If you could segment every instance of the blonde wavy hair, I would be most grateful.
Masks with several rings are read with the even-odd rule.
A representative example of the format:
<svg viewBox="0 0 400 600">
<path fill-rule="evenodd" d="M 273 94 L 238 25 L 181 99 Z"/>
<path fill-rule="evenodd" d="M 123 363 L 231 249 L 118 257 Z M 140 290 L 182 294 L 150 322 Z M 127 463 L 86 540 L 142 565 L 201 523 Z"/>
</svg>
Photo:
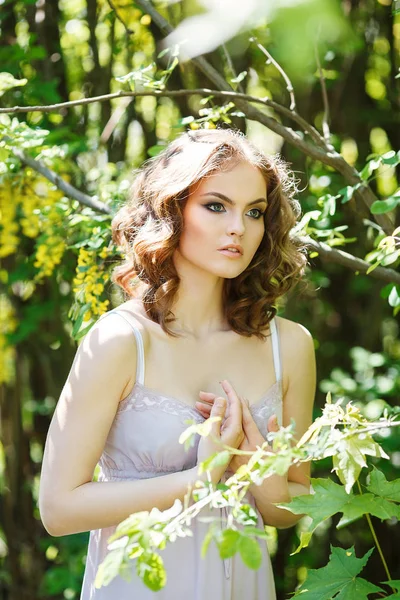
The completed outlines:
<svg viewBox="0 0 400 600">
<path fill-rule="evenodd" d="M 265 234 L 249 266 L 236 278 L 224 280 L 223 303 L 226 319 L 234 332 L 247 337 L 254 335 L 261 339 L 268 337 L 263 331 L 276 313 L 276 300 L 289 291 L 302 276 L 306 265 L 305 248 L 290 233 L 300 214 L 300 205 L 294 198 L 296 187 L 293 175 L 279 156 L 267 156 L 258 149 L 239 131 L 218 128 L 188 131 L 181 134 L 156 156 L 146 160 L 137 172 L 126 204 L 118 210 L 112 222 L 112 238 L 125 255 L 124 261 L 113 269 L 112 281 L 123 289 L 129 298 L 140 297 L 149 318 L 160 325 L 165 332 L 173 337 L 181 337 L 167 327 L 175 318 L 171 309 L 181 281 L 173 263 L 173 254 L 178 247 L 183 225 L 183 211 L 189 195 L 189 188 L 204 178 L 222 169 L 228 170 L 240 162 L 245 161 L 259 169 L 266 181 L 268 204 L 264 217 Z"/>
</svg>

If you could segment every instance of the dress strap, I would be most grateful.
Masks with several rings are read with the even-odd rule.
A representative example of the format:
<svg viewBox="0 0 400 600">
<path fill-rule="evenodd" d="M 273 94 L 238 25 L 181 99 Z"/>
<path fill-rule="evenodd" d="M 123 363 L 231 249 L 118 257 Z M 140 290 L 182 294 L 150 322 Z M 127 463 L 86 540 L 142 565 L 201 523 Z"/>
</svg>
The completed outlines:
<svg viewBox="0 0 400 600">
<path fill-rule="evenodd" d="M 276 379 L 277 382 L 281 382 L 282 378 L 281 360 L 280 353 L 279 334 L 275 316 L 270 322 L 271 333 L 272 343 L 273 357 Z"/>
<path fill-rule="evenodd" d="M 127 322 L 131 328 L 135 336 L 137 345 L 137 357 L 136 378 L 136 382 L 144 385 L 145 372 L 144 349 L 143 339 L 140 330 L 132 323 L 130 319 L 126 317 L 123 313 L 123 311 L 119 311 L 114 308 L 103 315 L 103 317 L 110 314 L 117 314 L 123 318 Z"/>
</svg>

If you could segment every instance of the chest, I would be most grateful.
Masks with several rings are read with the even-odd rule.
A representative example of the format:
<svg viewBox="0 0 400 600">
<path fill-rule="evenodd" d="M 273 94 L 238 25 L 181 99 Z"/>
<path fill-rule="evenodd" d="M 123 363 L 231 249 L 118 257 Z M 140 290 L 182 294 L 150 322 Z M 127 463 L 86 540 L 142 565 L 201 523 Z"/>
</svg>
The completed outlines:
<svg viewBox="0 0 400 600">
<path fill-rule="evenodd" d="M 199 391 L 201 390 L 219 395 L 224 394 L 222 387 L 219 382 L 223 379 L 229 380 L 238 394 L 248 399 L 251 404 L 257 402 L 267 389 L 275 383 L 275 376 L 270 338 L 263 342 L 254 338 L 246 338 L 242 336 L 222 335 L 210 338 L 203 342 L 188 340 L 166 340 L 156 336 L 150 336 L 147 342 L 145 352 L 145 385 L 155 390 L 162 390 L 162 394 L 181 399 L 193 406 L 199 399 Z"/>
</svg>

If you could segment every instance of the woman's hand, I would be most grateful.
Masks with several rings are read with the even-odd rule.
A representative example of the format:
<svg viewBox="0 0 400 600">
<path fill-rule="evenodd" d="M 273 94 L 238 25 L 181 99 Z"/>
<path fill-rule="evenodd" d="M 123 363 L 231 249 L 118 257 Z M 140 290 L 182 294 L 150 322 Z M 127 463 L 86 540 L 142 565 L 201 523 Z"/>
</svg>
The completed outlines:
<svg viewBox="0 0 400 600">
<path fill-rule="evenodd" d="M 205 437 L 201 437 L 198 447 L 198 452 L 197 457 L 198 463 L 203 462 L 213 454 L 223 450 L 223 445 L 229 446 L 236 449 L 242 444 L 245 436 L 242 425 L 242 404 L 240 399 L 230 384 L 225 379 L 221 384 L 227 396 L 227 401 L 224 397 L 220 397 L 213 394 L 213 400 L 208 407 L 206 418 L 213 417 L 220 417 L 220 420 L 212 423 L 211 432 L 209 436 Z M 211 474 L 213 480 L 218 481 L 226 470 L 227 464 L 224 466 L 216 467 Z"/>
<path fill-rule="evenodd" d="M 242 451 L 251 452 L 256 451 L 257 447 L 262 445 L 265 441 L 254 420 L 250 411 L 248 402 L 239 396 L 241 404 L 242 412 L 242 426 L 244 434 L 242 442 L 237 448 Z M 216 394 L 200 391 L 201 401 L 196 403 L 196 408 L 205 418 L 209 417 L 216 400 Z M 239 467 L 249 461 L 250 455 L 233 455 L 228 467 L 229 471 L 236 472 Z M 269 432 L 279 430 L 276 414 L 269 416 L 267 427 Z M 236 398 L 237 396 L 235 391 Z"/>
</svg>

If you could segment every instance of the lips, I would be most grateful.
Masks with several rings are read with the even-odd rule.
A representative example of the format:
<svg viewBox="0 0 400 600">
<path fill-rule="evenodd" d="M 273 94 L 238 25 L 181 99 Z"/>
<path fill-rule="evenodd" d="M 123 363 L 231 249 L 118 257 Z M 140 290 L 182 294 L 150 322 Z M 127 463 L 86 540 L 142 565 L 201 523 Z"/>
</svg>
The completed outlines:
<svg viewBox="0 0 400 600">
<path fill-rule="evenodd" d="M 231 251 L 232 248 L 233 250 L 232 254 L 233 253 L 243 255 L 243 250 L 242 246 L 235 244 L 231 244 L 229 245 L 228 245 L 219 249 L 221 251 Z M 237 252 L 234 251 L 236 250 Z"/>
<path fill-rule="evenodd" d="M 242 255 L 241 253 L 237 251 L 233 251 L 226 249 L 220 249 L 219 252 L 232 259 L 238 259 L 242 257 Z"/>
</svg>

